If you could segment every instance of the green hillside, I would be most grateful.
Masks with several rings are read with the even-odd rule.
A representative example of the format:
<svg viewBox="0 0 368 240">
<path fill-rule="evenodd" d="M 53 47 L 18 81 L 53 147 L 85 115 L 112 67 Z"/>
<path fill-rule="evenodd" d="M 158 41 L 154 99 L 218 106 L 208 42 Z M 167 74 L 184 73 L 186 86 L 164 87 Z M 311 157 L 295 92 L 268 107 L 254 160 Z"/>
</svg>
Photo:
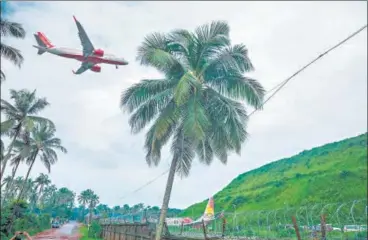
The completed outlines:
<svg viewBox="0 0 368 240">
<path fill-rule="evenodd" d="M 286 205 L 290 207 L 316 203 L 344 202 L 359 199 L 365 199 L 367 196 L 367 132 L 359 136 L 328 144 L 308 150 L 302 152 L 292 157 L 276 161 L 251 171 L 241 174 L 222 190 L 214 195 L 215 207 L 216 212 L 223 210 L 230 212 L 236 206 L 236 211 L 247 210 L 264 210 L 282 208 Z M 181 215 L 186 216 L 198 217 L 203 213 L 207 200 L 202 202 L 195 204 L 184 210 Z"/>
</svg>

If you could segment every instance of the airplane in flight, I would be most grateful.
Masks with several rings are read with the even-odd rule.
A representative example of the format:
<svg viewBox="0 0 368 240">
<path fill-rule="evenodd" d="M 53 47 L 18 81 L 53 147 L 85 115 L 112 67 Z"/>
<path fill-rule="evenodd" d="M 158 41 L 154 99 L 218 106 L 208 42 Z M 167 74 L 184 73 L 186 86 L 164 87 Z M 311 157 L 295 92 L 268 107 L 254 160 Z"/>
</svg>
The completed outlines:
<svg viewBox="0 0 368 240">
<path fill-rule="evenodd" d="M 116 66 L 117 69 L 119 65 L 128 65 L 128 62 L 123 58 L 117 57 L 111 54 L 104 53 L 103 49 L 95 49 L 83 27 L 77 19 L 73 16 L 78 29 L 78 33 L 81 43 L 83 50 L 65 48 L 61 47 L 55 47 L 47 38 L 42 32 L 38 32 L 34 35 L 37 42 L 38 46 L 34 45 L 32 46 L 38 49 L 38 54 L 41 55 L 46 52 L 56 55 L 61 57 L 74 59 L 82 62 L 81 66 L 77 71 L 73 71 L 74 74 L 81 74 L 87 70 L 90 70 L 94 72 L 101 72 L 101 67 L 97 64 L 111 64 Z"/>
</svg>

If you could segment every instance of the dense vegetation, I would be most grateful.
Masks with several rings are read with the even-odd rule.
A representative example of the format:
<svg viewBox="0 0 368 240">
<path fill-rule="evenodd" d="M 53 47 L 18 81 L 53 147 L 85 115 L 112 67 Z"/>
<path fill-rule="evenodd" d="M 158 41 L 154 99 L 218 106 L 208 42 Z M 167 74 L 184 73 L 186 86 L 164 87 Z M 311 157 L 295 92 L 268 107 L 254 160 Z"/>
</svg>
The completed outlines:
<svg viewBox="0 0 368 240">
<path fill-rule="evenodd" d="M 216 211 L 224 210 L 230 212 L 234 211 L 234 206 L 236 211 L 259 210 L 273 209 L 289 207 L 306 205 L 316 203 L 346 202 L 361 199 L 367 198 L 367 132 L 359 136 L 328 144 L 308 150 L 302 152 L 292 157 L 273 162 L 254 170 L 241 174 L 222 190 L 214 195 Z M 207 200 L 189 207 L 180 214 L 183 216 L 192 216 L 193 212 L 195 216 L 199 216 L 203 213 Z"/>
</svg>

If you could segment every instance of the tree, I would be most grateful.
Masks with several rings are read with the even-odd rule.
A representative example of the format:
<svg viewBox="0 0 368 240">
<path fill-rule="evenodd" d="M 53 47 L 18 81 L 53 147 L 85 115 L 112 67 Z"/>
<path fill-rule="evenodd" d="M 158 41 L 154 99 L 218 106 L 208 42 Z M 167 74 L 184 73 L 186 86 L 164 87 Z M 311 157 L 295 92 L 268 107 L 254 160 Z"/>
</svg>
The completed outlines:
<svg viewBox="0 0 368 240">
<path fill-rule="evenodd" d="M 83 218 L 84 220 L 85 215 L 84 210 L 86 207 L 88 203 L 90 197 L 93 193 L 94 192 L 90 189 L 88 189 L 83 191 L 82 191 L 78 197 L 78 201 L 83 207 L 83 213 L 82 211 Z"/>
<path fill-rule="evenodd" d="M 24 29 L 21 24 L 14 22 L 9 21 L 2 18 L 0 18 L 0 27 L 1 37 L 11 37 L 24 39 L 26 34 L 25 30 Z M 0 46 L 0 51 L 1 57 L 3 57 L 6 59 L 10 60 L 15 65 L 19 67 L 21 67 L 22 64 L 24 59 L 19 50 L 15 48 L 5 44 L 2 40 Z M 6 77 L 3 71 L 1 69 L 0 71 L 0 82 L 4 81 Z"/>
<path fill-rule="evenodd" d="M 168 34 L 154 33 L 147 36 L 139 48 L 137 58 L 142 65 L 154 67 L 164 75 L 163 79 L 144 80 L 123 91 L 120 106 L 131 114 L 129 122 L 133 133 L 141 132 L 147 125 L 153 122 L 146 135 L 145 147 L 146 151 L 146 161 L 150 166 L 159 164 L 161 157 L 161 149 L 172 138 L 171 151 L 173 156 L 166 186 L 156 238 L 160 240 L 170 198 L 175 172 L 184 177 L 189 175 L 193 159 L 196 155 L 200 162 L 208 165 L 213 162 L 214 157 L 218 158 L 222 163 L 226 164 L 228 155 L 232 152 L 241 153 L 241 147 L 247 137 L 246 127 L 247 119 L 247 113 L 243 101 L 259 110 L 262 106 L 265 90 L 257 81 L 243 75 L 254 68 L 248 56 L 248 51 L 244 44 L 231 45 L 229 34 L 229 27 L 226 22 L 215 21 L 210 24 L 199 26 L 193 33 L 186 30 L 174 30 Z"/>
<path fill-rule="evenodd" d="M 28 152 L 23 151 L 23 149 L 27 149 L 28 145 L 26 145 L 22 142 L 17 142 L 19 143 L 14 143 L 13 153 L 11 155 L 12 159 L 10 159 L 10 165 L 13 166 L 12 173 L 11 177 L 9 177 L 11 181 L 10 180 L 9 186 L 5 188 L 5 192 L 4 197 L 2 200 L 3 201 L 8 198 L 9 193 L 12 191 L 12 187 L 13 181 L 15 177 L 17 171 L 20 164 L 21 163 L 25 161 L 23 160 L 27 157 L 23 154 L 28 154 Z"/>
<path fill-rule="evenodd" d="M 87 190 L 82 191 L 78 197 L 78 199 L 79 203 L 85 207 L 87 205 L 88 205 L 89 213 L 88 224 L 91 224 L 92 218 L 92 210 L 96 207 L 99 202 L 99 198 L 91 189 L 87 189 Z"/>
<path fill-rule="evenodd" d="M 58 150 L 64 153 L 67 153 L 67 150 L 61 144 L 61 140 L 55 136 L 56 129 L 48 124 L 43 122 L 36 125 L 32 130 L 28 139 L 29 143 L 29 149 L 27 149 L 30 157 L 27 158 L 26 162 L 29 166 L 25 179 L 27 180 L 37 158 L 37 156 L 46 168 L 49 174 L 51 170 L 51 165 L 55 164 L 58 160 L 58 156 L 55 150 Z M 22 197 L 23 190 L 20 191 L 18 199 Z"/>
<path fill-rule="evenodd" d="M 92 220 L 92 211 L 96 206 L 99 202 L 99 198 L 96 194 L 92 193 L 94 194 L 90 195 L 88 206 L 89 208 L 89 224 L 91 224 Z"/>
<path fill-rule="evenodd" d="M 51 184 L 51 180 L 49 178 L 47 174 L 42 173 L 35 179 L 36 187 L 37 189 L 38 187 L 38 197 L 37 201 L 38 203 L 43 194 L 44 187 L 50 184 Z"/>
<path fill-rule="evenodd" d="M 15 104 L 13 105 L 7 101 L 1 99 L 1 112 L 6 116 L 7 120 L 1 123 L 1 131 L 7 134 L 12 137 L 12 139 L 9 145 L 7 154 L 3 158 L 0 179 L 1 180 L 6 168 L 7 162 L 11 155 L 15 140 L 19 137 L 23 130 L 26 136 L 31 130 L 36 123 L 46 123 L 50 125 L 50 127 L 54 127 L 54 124 L 49 120 L 43 117 L 35 116 L 37 114 L 47 106 L 49 105 L 48 101 L 44 98 L 36 98 L 36 89 L 32 92 L 25 90 L 15 91 L 17 90 L 10 90 L 10 95 Z"/>
</svg>

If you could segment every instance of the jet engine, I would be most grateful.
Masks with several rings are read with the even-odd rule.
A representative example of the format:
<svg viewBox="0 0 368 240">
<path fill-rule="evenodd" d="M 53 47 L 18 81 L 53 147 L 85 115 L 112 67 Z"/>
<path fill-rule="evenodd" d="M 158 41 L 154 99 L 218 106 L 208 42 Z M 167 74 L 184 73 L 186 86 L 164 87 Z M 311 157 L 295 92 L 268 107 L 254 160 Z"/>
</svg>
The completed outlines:
<svg viewBox="0 0 368 240">
<path fill-rule="evenodd" d="M 91 71 L 96 72 L 101 72 L 101 67 L 97 65 L 96 65 L 92 67 L 91 70 Z"/>
<path fill-rule="evenodd" d="M 101 49 L 98 49 L 94 50 L 93 54 L 97 56 L 102 57 L 104 56 L 104 51 Z"/>
</svg>

